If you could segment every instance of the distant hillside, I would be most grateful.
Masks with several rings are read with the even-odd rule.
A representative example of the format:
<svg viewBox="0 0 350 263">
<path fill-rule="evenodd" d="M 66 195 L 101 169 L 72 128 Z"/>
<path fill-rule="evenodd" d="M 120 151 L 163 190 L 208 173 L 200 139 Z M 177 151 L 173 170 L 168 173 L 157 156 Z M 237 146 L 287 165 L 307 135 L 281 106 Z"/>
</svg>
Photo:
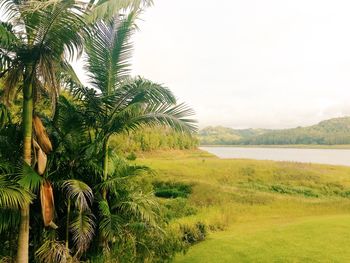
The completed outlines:
<svg viewBox="0 0 350 263">
<path fill-rule="evenodd" d="M 345 117 L 341 118 L 336 118 L 320 122 L 319 124 L 307 127 L 299 127 L 291 129 L 272 130 L 262 129 L 241 129 L 243 130 L 220 127 L 222 126 L 214 127 L 208 127 L 199 131 L 199 137 L 201 145 L 266 145 L 311 144 L 329 145 L 344 144 L 350 144 L 350 117 Z"/>
<path fill-rule="evenodd" d="M 235 129 L 218 126 L 214 127 L 210 126 L 203 129 L 199 131 L 199 138 L 201 144 L 209 145 L 213 145 L 217 144 L 221 145 L 230 144 L 236 144 L 247 138 L 250 138 L 261 135 L 269 131 L 270 130 L 258 129 Z"/>
</svg>

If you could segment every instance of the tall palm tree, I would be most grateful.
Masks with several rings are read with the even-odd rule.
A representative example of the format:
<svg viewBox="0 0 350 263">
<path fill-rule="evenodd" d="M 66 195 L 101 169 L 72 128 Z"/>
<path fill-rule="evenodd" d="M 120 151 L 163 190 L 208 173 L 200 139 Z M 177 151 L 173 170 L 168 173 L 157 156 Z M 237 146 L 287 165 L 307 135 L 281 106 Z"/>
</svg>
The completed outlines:
<svg viewBox="0 0 350 263">
<path fill-rule="evenodd" d="M 95 131 L 95 138 L 102 144 L 103 166 L 104 181 L 108 179 L 108 147 L 110 137 L 114 134 L 137 129 L 143 125 L 153 126 L 160 125 L 164 125 L 182 131 L 192 132 L 196 130 L 195 121 L 187 117 L 194 113 L 190 108 L 183 104 L 176 105 L 176 99 L 170 90 L 158 84 L 139 77 L 135 78 L 130 77 L 130 60 L 132 52 L 132 45 L 130 41 L 130 37 L 135 29 L 135 20 L 137 16 L 137 12 L 131 12 L 130 14 L 116 16 L 108 22 L 100 21 L 96 23 L 95 31 L 91 38 L 86 42 L 87 64 L 86 69 L 89 75 L 91 84 L 95 90 L 89 90 L 85 88 L 78 89 L 78 93 L 80 92 L 88 109 L 87 114 L 94 116 L 91 126 Z M 105 190 L 102 195 L 106 198 Z"/>
<path fill-rule="evenodd" d="M 1 22 L 0 27 L 0 77 L 5 78 L 5 93 L 9 99 L 15 88 L 21 88 L 23 97 L 23 113 L 22 117 L 23 135 L 23 161 L 31 166 L 32 134 L 32 123 L 35 100 L 40 92 L 50 93 L 54 100 L 57 96 L 59 87 L 57 77 L 60 72 L 68 68 L 67 58 L 72 58 L 81 48 L 83 43 L 81 34 L 83 26 L 82 13 L 81 7 L 75 4 L 75 1 L 28 1 L 2 0 L 0 6 L 5 12 L 6 22 Z M 28 262 L 29 228 L 29 204 L 21 209 L 21 221 L 19 234 L 17 262 Z"/>
</svg>

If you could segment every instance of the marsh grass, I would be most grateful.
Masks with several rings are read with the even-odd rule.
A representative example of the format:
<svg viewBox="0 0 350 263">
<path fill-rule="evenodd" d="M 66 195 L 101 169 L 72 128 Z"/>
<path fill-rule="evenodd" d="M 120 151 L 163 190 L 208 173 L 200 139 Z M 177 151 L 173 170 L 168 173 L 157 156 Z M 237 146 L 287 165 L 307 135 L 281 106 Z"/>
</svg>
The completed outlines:
<svg viewBox="0 0 350 263">
<path fill-rule="evenodd" d="M 192 192 L 182 204 L 173 205 L 172 212 L 181 216 L 172 217 L 171 222 L 179 231 L 181 224 L 193 229 L 200 222 L 205 225 L 209 233 L 207 239 L 190 248 L 188 254 L 176 257 L 176 262 L 350 262 L 350 253 L 347 249 L 350 239 L 350 167 L 299 163 L 230 159 L 219 159 L 201 150 L 189 151 L 154 152 L 143 156 L 136 161 L 154 168 L 157 174 L 152 180 L 176 182 L 192 185 Z M 193 207 L 193 213 L 182 213 L 180 207 Z"/>
</svg>

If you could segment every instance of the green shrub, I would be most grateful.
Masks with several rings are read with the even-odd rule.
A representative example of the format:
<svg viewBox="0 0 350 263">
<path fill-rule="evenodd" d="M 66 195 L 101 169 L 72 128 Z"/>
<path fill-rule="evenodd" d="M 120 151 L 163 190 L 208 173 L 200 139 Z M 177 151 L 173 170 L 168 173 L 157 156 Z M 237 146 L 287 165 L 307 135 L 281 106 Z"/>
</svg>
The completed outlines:
<svg viewBox="0 0 350 263">
<path fill-rule="evenodd" d="M 177 197 L 187 198 L 192 192 L 192 185 L 179 182 L 167 182 L 157 181 L 153 183 L 155 194 L 157 197 L 168 198 L 179 198 Z"/>
<path fill-rule="evenodd" d="M 136 156 L 135 152 L 131 152 L 130 154 L 126 156 L 126 159 L 132 161 L 136 160 L 137 156 Z"/>
<path fill-rule="evenodd" d="M 193 215 L 197 213 L 197 209 L 190 205 L 188 203 L 187 199 L 183 198 L 178 198 L 174 199 L 171 199 L 166 201 L 163 206 L 163 211 L 164 217 L 168 219 L 169 220 L 188 216 Z"/>
<path fill-rule="evenodd" d="M 293 187 L 282 185 L 273 185 L 269 187 L 271 191 L 283 194 L 293 194 L 302 195 L 306 197 L 319 197 L 319 194 L 311 189 L 310 188 L 302 187 Z"/>
<path fill-rule="evenodd" d="M 194 244 L 201 241 L 205 240 L 205 239 L 207 235 L 207 227 L 204 223 L 200 222 L 198 222 L 193 226 L 185 225 L 181 225 L 180 228 L 182 232 L 183 237 L 183 241 L 190 245 Z"/>
</svg>

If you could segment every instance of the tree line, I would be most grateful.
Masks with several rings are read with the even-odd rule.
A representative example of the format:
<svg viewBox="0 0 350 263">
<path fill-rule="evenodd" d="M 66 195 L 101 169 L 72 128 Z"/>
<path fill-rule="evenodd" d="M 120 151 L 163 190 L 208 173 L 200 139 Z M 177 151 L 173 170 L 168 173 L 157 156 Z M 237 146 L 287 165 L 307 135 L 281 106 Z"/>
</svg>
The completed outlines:
<svg viewBox="0 0 350 263">
<path fill-rule="evenodd" d="M 171 149 L 180 150 L 194 149 L 198 147 L 199 142 L 197 136 L 187 133 L 178 132 L 168 128 L 162 127 L 154 128 L 146 127 L 141 128 L 143 129 L 138 130 L 128 133 L 124 133 L 116 135 L 111 138 L 111 144 L 115 150 L 123 154 L 137 153 L 143 151 L 145 152 L 157 150 L 167 150 Z"/>
</svg>

